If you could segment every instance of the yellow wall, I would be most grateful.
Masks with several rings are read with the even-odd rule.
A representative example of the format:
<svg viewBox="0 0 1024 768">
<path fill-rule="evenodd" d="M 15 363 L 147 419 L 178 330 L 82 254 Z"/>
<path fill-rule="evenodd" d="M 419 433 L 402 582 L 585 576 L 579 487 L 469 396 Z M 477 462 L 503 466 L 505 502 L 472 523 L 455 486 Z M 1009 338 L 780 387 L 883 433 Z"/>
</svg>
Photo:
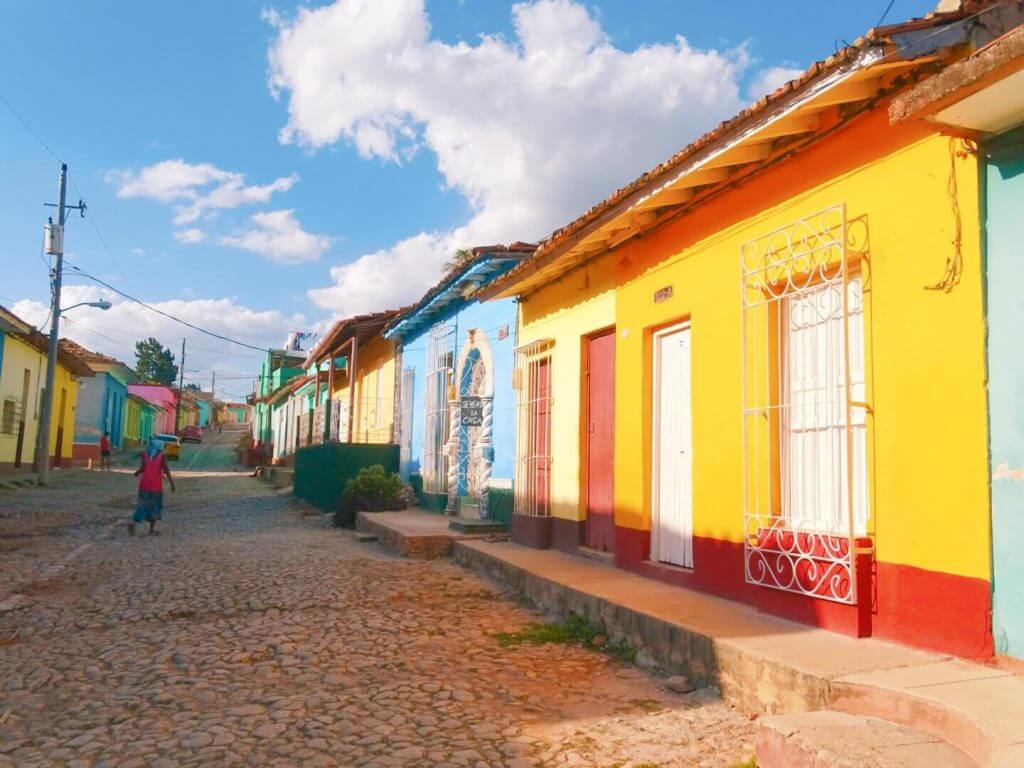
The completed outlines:
<svg viewBox="0 0 1024 768">
<path fill-rule="evenodd" d="M 551 351 L 551 449 L 550 499 L 552 515 L 574 520 L 582 519 L 584 515 L 581 498 L 580 447 L 582 425 L 583 393 L 581 371 L 583 343 L 586 336 L 610 327 L 615 323 L 615 260 L 610 256 L 576 271 L 520 302 L 519 334 L 518 345 L 549 339 L 555 341 Z"/>
<path fill-rule="evenodd" d="M 393 341 L 376 336 L 358 347 L 355 379 L 356 383 L 352 441 L 360 443 L 392 443 L 394 416 L 395 369 L 395 347 Z M 335 385 L 331 398 L 348 408 L 349 396 L 349 377 L 335 374 Z"/>
<path fill-rule="evenodd" d="M 42 381 L 45 377 L 47 359 L 41 352 L 10 335 L 5 335 L 2 370 L 0 370 L 0 402 L 7 395 L 21 400 L 25 368 L 30 371 L 29 399 L 24 405 L 26 426 L 21 456 L 24 467 L 30 468 L 33 462 L 38 425 Z M 58 431 L 63 424 L 63 439 L 61 447 L 61 459 L 71 461 L 78 386 L 64 366 L 58 365 L 56 370 L 54 407 L 49 448 L 51 456 L 56 452 Z M 17 435 L 0 434 L 0 464 L 12 464 L 15 460 Z M 63 414 L 59 411 L 62 389 L 66 392 Z"/>
<path fill-rule="evenodd" d="M 124 437 L 135 441 L 139 440 L 139 436 L 141 409 L 137 403 L 129 398 L 125 401 L 126 403 L 124 426 Z"/>
<path fill-rule="evenodd" d="M 890 128 L 880 108 L 809 150 L 619 250 L 584 274 L 580 269 L 528 299 L 521 315 L 520 343 L 543 337 L 556 338 L 553 491 L 556 515 L 577 517 L 580 494 L 579 451 L 580 337 L 615 320 L 616 330 L 616 524 L 643 530 L 650 528 L 651 333 L 658 327 L 688 318 L 692 326 L 693 494 L 695 535 L 740 542 L 743 534 L 739 258 L 741 244 L 832 205 L 844 202 L 854 249 L 864 253 L 868 417 L 870 532 L 875 536 L 877 559 L 988 580 L 989 545 L 984 336 L 978 210 L 978 163 L 972 155 L 955 159 L 964 269 L 958 283 L 948 292 L 927 289 L 941 278 L 953 249 L 955 211 L 949 194 L 950 140 L 914 127 Z M 617 293 L 595 294 L 595 279 L 619 283 Z M 654 292 L 669 285 L 675 293 L 670 300 L 655 305 Z"/>
</svg>

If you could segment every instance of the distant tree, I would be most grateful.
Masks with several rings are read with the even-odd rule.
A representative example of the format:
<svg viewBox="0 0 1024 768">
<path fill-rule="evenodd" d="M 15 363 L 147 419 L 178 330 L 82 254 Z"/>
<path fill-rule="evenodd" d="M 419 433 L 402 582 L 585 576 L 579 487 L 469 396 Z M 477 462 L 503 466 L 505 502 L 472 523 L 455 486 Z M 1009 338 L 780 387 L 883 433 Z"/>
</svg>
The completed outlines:
<svg viewBox="0 0 1024 768">
<path fill-rule="evenodd" d="M 170 386 L 174 384 L 178 373 L 178 367 L 175 362 L 175 357 L 169 349 L 164 347 L 154 338 L 150 338 L 136 342 L 135 352 L 136 356 L 136 373 L 142 381 L 159 383 Z"/>
<path fill-rule="evenodd" d="M 473 256 L 473 251 L 470 249 L 458 249 L 449 260 L 445 263 L 444 268 L 446 272 L 456 269 L 463 262 Z"/>
<path fill-rule="evenodd" d="M 194 382 L 191 382 L 184 385 L 184 390 L 194 392 L 201 392 L 202 390 L 200 385 Z"/>
</svg>

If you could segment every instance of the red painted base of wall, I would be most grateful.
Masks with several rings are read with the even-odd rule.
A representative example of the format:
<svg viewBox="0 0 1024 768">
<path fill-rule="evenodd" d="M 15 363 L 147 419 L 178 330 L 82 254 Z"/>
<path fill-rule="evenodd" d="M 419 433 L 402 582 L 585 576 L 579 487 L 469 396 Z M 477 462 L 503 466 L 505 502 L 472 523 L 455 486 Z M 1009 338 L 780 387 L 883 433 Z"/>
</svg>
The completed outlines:
<svg viewBox="0 0 1024 768">
<path fill-rule="evenodd" d="M 694 569 L 688 569 L 650 562 L 650 532 L 616 526 L 616 566 L 665 582 L 751 604 L 765 613 L 856 637 L 874 636 L 913 646 L 969 658 L 987 658 L 993 654 L 990 587 L 988 581 L 871 560 L 871 555 L 858 556 L 859 604 L 852 606 L 745 583 L 744 546 L 739 543 L 695 536 L 693 544 Z"/>
<path fill-rule="evenodd" d="M 93 459 L 98 461 L 100 458 L 100 449 L 98 443 L 73 443 L 72 458 L 76 460 L 82 460 Z"/>
<path fill-rule="evenodd" d="M 905 565 L 877 562 L 875 566 L 872 612 L 874 616 L 873 634 L 879 637 L 927 649 L 975 659 L 990 658 L 993 654 L 991 587 L 989 581 L 921 569 Z"/>
<path fill-rule="evenodd" d="M 512 542 L 525 546 L 538 549 L 547 549 L 551 547 L 551 517 L 542 517 L 513 514 L 511 518 L 510 538 Z"/>
<path fill-rule="evenodd" d="M 575 555 L 583 540 L 585 522 L 555 517 L 551 517 L 551 546 L 555 549 Z"/>
</svg>

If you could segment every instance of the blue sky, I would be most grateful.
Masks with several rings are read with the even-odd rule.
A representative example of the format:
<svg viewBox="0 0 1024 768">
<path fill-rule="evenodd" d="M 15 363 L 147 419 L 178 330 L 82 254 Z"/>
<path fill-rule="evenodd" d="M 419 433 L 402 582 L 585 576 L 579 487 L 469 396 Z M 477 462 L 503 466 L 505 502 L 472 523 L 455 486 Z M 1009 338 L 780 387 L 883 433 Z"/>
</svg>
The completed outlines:
<svg viewBox="0 0 1024 768">
<path fill-rule="evenodd" d="M 433 280 L 445 252 L 477 240 L 537 239 L 751 100 L 757 88 L 826 55 L 876 23 L 887 2 L 692 2 L 688 0 L 542 0 L 522 5 L 486 0 L 417 0 L 342 1 L 337 5 L 184 0 L 172 3 L 8 3 L 0 16 L 0 93 L 66 162 L 114 255 L 107 254 L 90 222 L 74 218 L 66 235 L 70 260 L 115 286 L 221 332 L 258 344 L 279 343 L 287 332 L 340 314 L 408 301 Z M 55 192 L 57 163 L 0 104 L 0 258 L 4 266 L 0 302 L 31 316 L 47 295 L 46 269 L 40 259 L 41 228 Z M 85 345 L 127 357 L 132 336 L 151 331 L 171 346 L 180 342 L 181 330 L 144 312 L 81 313 L 67 331 Z M 206 186 L 156 187 L 143 169 L 177 160 Z M 197 354 L 201 370 L 244 370 L 255 359 Z M 933 0 L 896 0 L 889 22 L 928 12 Z M 192 214 L 182 210 L 218 188 L 223 207 L 206 198 Z M 230 350 L 212 338 L 196 346 Z"/>
</svg>

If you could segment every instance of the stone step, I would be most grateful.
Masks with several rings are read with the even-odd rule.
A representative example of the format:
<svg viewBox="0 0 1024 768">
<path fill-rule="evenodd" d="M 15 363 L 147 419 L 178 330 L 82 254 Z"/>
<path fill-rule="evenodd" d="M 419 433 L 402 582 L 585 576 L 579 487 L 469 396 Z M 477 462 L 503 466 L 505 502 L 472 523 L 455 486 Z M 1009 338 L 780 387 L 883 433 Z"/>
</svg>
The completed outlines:
<svg viewBox="0 0 1024 768">
<path fill-rule="evenodd" d="M 907 727 L 876 718 L 825 710 L 819 712 L 764 717 L 759 720 L 756 739 L 757 768 L 939 768 L 977 768 L 977 764 L 953 746 L 935 737 Z"/>
<path fill-rule="evenodd" d="M 457 516 L 449 519 L 449 528 L 462 534 L 471 535 L 487 535 L 507 532 L 507 527 L 502 523 L 492 520 L 483 519 L 468 517 Z"/>
<path fill-rule="evenodd" d="M 376 542 L 380 539 L 377 534 L 365 531 L 355 531 L 355 537 L 356 541 L 362 543 L 369 543 Z"/>
</svg>

